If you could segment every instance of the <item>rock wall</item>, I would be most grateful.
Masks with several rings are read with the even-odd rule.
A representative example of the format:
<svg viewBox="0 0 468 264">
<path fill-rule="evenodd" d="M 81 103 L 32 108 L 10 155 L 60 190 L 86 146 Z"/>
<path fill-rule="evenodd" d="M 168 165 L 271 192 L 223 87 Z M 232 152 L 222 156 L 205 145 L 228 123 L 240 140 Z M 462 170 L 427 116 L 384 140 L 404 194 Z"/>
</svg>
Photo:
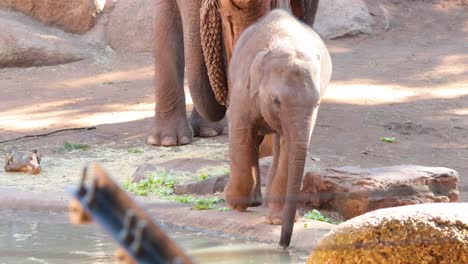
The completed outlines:
<svg viewBox="0 0 468 264">
<path fill-rule="evenodd" d="M 94 0 L 0 0 L 0 7 L 9 10 L 18 11 L 36 19 L 44 24 L 56 26 L 68 32 L 80 34 L 86 33 L 88 31 L 95 25 L 99 10 L 98 1 Z"/>
<path fill-rule="evenodd" d="M 0 67 L 25 67 L 57 64 L 77 60 L 85 57 L 85 52 L 71 46 L 82 46 L 82 42 L 94 47 L 109 45 L 114 50 L 128 52 L 152 52 L 155 40 L 153 31 L 156 0 L 7 0 L 0 0 L 0 10 L 11 16 L 2 16 L 3 21 L 0 25 L 0 43 L 2 50 L 0 54 Z M 329 0 L 320 2 L 316 26 L 317 31 L 326 38 L 331 38 L 362 33 L 368 33 L 373 30 L 371 26 L 376 21 L 369 13 L 366 3 L 361 0 Z M 12 15 L 18 13 L 13 11 L 18 11 L 42 23 L 42 27 L 18 20 Z M 55 32 L 50 34 L 46 26 L 50 26 L 51 30 L 60 29 L 66 32 L 81 35 L 78 37 Z"/>
<path fill-rule="evenodd" d="M 0 24 L 2 28 L 0 32 L 0 68 L 5 67 L 26 67 L 61 64 L 79 60 L 88 56 L 88 48 L 85 44 L 81 43 L 77 36 L 55 29 L 46 27 L 20 14 L 12 14 L 0 10 Z"/>
</svg>

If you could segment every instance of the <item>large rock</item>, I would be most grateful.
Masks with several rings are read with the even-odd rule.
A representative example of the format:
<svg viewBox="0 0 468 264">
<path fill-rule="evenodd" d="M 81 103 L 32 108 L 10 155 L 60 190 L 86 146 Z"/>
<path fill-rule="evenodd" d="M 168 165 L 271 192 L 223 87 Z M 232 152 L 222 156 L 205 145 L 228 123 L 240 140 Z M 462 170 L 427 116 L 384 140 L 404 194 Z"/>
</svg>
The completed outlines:
<svg viewBox="0 0 468 264">
<path fill-rule="evenodd" d="M 85 58 L 88 54 L 87 45 L 80 42 L 75 35 L 65 33 L 57 29 L 48 28 L 41 25 L 20 14 L 12 14 L 4 11 L 0 11 L 0 24 L 2 29 L 0 31 L 0 68 L 5 67 L 27 67 L 60 64 L 79 60 Z"/>
<path fill-rule="evenodd" d="M 368 263 L 468 263 L 468 203 L 454 204 L 426 204 L 405 206 L 378 210 L 355 218 L 344 223 L 335 228 L 321 239 L 308 260 L 308 264 L 318 264 L 325 263 L 329 264 Z"/>
<path fill-rule="evenodd" d="M 222 175 L 210 178 L 200 181 L 195 181 L 177 185 L 175 185 L 174 193 L 178 195 L 193 194 L 199 195 L 214 194 L 219 192 L 223 192 L 229 178 L 229 174 L 224 174 L 226 175 Z"/>
<path fill-rule="evenodd" d="M 319 1 L 319 6 L 314 27 L 322 37 L 331 39 L 344 36 L 355 35 L 362 33 L 371 33 L 373 21 L 366 4 L 363 0 L 329 0 L 327 1 Z"/>
<path fill-rule="evenodd" d="M 46 24 L 56 26 L 68 32 L 83 34 L 92 28 L 96 21 L 96 17 L 99 11 L 100 6 L 99 4 L 102 0 L 98 1 L 94 0 L 0 0 L 0 7 L 6 8 L 12 10 L 21 12 L 38 20 Z"/>
<path fill-rule="evenodd" d="M 389 167 L 362 169 L 358 167 L 345 167 L 325 170 L 316 172 L 307 172 L 304 177 L 302 193 L 304 201 L 312 205 L 327 208 L 338 211 L 344 218 L 351 218 L 376 209 L 422 203 L 445 202 L 458 202 L 458 185 L 459 177 L 457 172 L 451 169 L 438 167 L 428 167 L 412 165 L 401 165 Z"/>
<path fill-rule="evenodd" d="M 107 25 L 107 38 L 112 48 L 117 50 L 133 52 L 150 52 L 153 50 L 154 42 L 154 35 L 153 31 L 156 0 L 119 0 L 115 5 L 109 17 L 109 21 Z"/>
</svg>

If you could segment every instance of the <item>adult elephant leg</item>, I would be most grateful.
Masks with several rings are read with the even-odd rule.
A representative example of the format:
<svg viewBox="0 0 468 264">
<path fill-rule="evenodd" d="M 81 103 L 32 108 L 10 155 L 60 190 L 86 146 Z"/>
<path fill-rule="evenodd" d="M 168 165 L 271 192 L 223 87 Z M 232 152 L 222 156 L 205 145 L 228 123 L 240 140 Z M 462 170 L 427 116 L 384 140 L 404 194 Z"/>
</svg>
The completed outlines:
<svg viewBox="0 0 468 264">
<path fill-rule="evenodd" d="M 219 135 L 223 135 L 228 133 L 228 125 L 226 116 L 222 120 L 215 122 L 211 122 L 202 118 L 198 111 L 194 108 L 190 116 L 190 122 L 194 132 L 194 137 L 213 137 Z"/>
<path fill-rule="evenodd" d="M 316 15 L 318 8 L 319 0 L 290 0 L 289 7 L 285 0 L 271 0 L 271 9 L 278 8 L 284 8 L 288 9 L 290 8 L 295 17 L 299 18 L 303 22 L 307 24 L 312 27 L 314 23 Z"/>
<path fill-rule="evenodd" d="M 200 27 L 200 20 L 201 0 L 183 1 L 185 0 L 177 0 L 177 3 L 180 10 L 183 26 L 183 35 L 185 60 L 187 79 L 196 112 L 191 116 L 196 118 L 198 114 L 204 119 L 213 122 L 219 121 L 224 118 L 226 111 L 226 107 L 219 104 L 216 100 L 209 81 L 207 70 L 201 44 Z"/>
<path fill-rule="evenodd" d="M 291 0 L 291 7 L 293 14 L 297 17 L 303 22 L 312 27 L 315 21 L 316 14 L 318 9 L 319 0 Z"/>
<path fill-rule="evenodd" d="M 152 145 L 161 146 L 166 146 L 181 145 L 190 143 L 193 135 L 186 116 L 185 99 L 183 83 L 184 73 L 184 62 L 182 24 L 179 10 L 174 1 L 166 0 L 168 1 L 159 1 L 156 7 L 155 26 L 155 80 L 155 115 L 153 132 L 148 138 L 148 143 Z"/>
</svg>

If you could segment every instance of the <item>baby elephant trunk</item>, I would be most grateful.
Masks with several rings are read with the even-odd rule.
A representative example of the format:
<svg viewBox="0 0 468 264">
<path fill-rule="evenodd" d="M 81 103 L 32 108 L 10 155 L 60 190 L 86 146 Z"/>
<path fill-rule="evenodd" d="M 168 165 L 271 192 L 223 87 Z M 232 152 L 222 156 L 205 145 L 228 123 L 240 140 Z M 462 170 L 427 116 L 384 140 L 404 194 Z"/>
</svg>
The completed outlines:
<svg viewBox="0 0 468 264">
<path fill-rule="evenodd" d="M 309 114 L 299 115 L 291 117 L 291 113 L 289 118 L 285 119 L 283 130 L 287 141 L 288 161 L 288 178 L 286 199 L 283 214 L 281 233 L 279 245 L 286 249 L 290 245 L 296 213 L 296 209 L 299 198 L 305 164 L 306 156 L 310 140 L 311 126 L 311 119 Z"/>
</svg>

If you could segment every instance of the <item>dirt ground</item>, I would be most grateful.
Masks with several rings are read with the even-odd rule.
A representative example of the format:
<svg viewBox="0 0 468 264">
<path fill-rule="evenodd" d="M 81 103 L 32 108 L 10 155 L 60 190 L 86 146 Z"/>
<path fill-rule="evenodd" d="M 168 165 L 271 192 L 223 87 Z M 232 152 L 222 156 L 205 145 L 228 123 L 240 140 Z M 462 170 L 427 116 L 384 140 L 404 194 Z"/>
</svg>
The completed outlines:
<svg viewBox="0 0 468 264">
<path fill-rule="evenodd" d="M 311 146 L 312 156 L 318 158 L 317 165 L 321 167 L 356 165 L 364 167 L 404 164 L 450 167 L 460 172 L 460 199 L 468 202 L 468 6 L 450 4 L 443 1 L 439 4 L 427 3 L 431 1 L 396 1 L 388 10 L 391 14 L 389 32 L 327 41 L 334 64 L 333 80 L 320 111 Z M 14 145 L 22 149 L 36 148 L 44 154 L 43 171 L 40 175 L 6 174 L 0 169 L 0 186 L 24 190 L 47 191 L 62 191 L 66 186 L 76 184 L 83 164 L 98 161 L 120 181 L 129 177 L 143 162 L 156 163 L 175 158 L 193 158 L 227 159 L 227 136 L 205 139 L 196 139 L 192 145 L 170 148 L 147 147 L 144 140 L 150 131 L 153 112 L 153 70 L 151 54 L 120 54 L 109 50 L 96 58 L 59 66 L 35 68 L 12 68 L 0 69 L 0 141 L 28 134 L 44 133 L 64 128 L 97 126 L 97 130 L 66 132 L 43 137 L 0 144 L 0 157 L 4 157 L 7 149 Z M 89 144 L 92 148 L 87 151 L 58 152 L 64 141 Z M 380 137 L 396 137 L 396 143 L 380 143 Z M 130 153 L 132 148 L 138 148 L 142 153 Z"/>
</svg>

